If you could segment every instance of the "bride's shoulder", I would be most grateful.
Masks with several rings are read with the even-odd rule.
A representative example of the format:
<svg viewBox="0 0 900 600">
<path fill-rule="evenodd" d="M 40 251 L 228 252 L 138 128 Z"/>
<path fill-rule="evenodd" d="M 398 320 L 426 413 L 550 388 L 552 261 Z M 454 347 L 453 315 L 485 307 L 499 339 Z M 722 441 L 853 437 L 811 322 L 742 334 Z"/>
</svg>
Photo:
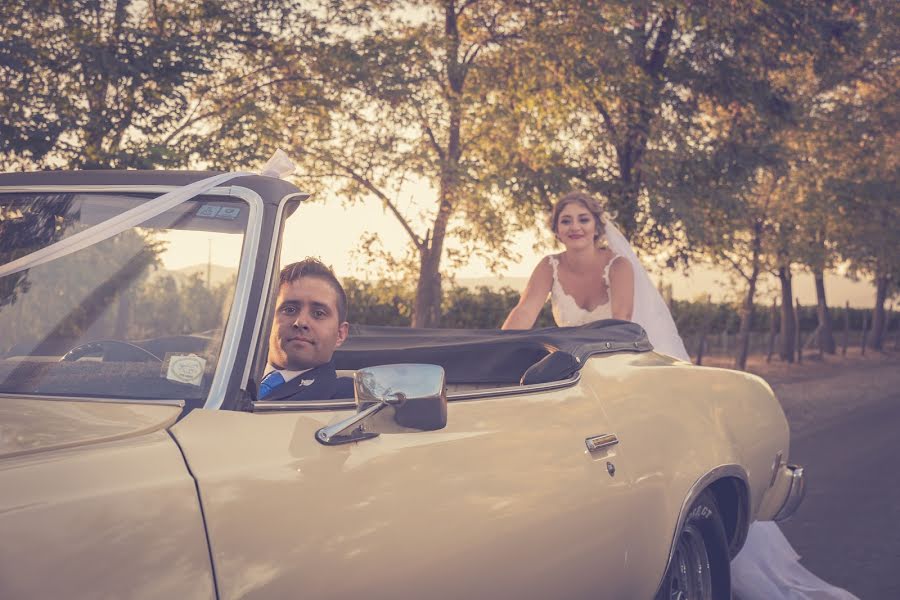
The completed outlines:
<svg viewBox="0 0 900 600">
<path fill-rule="evenodd" d="M 610 251 L 610 255 L 604 269 L 604 276 L 607 280 L 608 285 L 610 279 L 619 279 L 623 277 L 633 277 L 633 272 L 632 267 L 628 259 L 623 256 Z"/>
<path fill-rule="evenodd" d="M 551 254 L 546 256 L 541 260 L 540 264 L 550 266 L 558 266 L 560 263 L 560 258 L 561 254 Z"/>
<path fill-rule="evenodd" d="M 538 262 L 533 271 L 533 276 L 552 276 L 552 272 L 555 271 L 558 265 L 558 257 L 555 255 L 547 255 Z"/>
</svg>

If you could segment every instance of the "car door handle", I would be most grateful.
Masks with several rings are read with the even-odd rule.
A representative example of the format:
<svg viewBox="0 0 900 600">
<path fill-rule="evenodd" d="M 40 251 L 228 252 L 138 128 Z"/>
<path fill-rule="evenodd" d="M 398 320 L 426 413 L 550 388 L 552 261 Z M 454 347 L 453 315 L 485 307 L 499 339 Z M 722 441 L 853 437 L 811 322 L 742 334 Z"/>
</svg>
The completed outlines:
<svg viewBox="0 0 900 600">
<path fill-rule="evenodd" d="M 609 447 L 618 444 L 619 440 L 615 434 L 599 434 L 601 435 L 592 436 L 585 438 L 585 444 L 589 452 L 595 452 L 601 449 Z"/>
</svg>

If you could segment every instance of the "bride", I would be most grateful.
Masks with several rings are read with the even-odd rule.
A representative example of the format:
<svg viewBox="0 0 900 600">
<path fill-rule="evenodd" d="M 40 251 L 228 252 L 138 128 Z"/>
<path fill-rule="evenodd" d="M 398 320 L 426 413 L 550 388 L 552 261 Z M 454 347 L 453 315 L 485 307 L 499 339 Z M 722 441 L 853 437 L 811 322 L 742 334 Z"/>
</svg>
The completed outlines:
<svg viewBox="0 0 900 600">
<path fill-rule="evenodd" d="M 502 329 L 527 329 L 532 327 L 549 294 L 555 323 L 559 326 L 574 326 L 602 319 L 614 318 L 634 321 L 643 327 L 655 350 L 686 361 L 690 360 L 668 308 L 629 244 L 611 221 L 598 200 L 585 192 L 571 192 L 560 199 L 553 208 L 550 221 L 552 231 L 565 248 L 563 252 L 543 258 L 534 270 L 517 306 L 512 310 L 503 324 Z M 825 582 L 799 564 L 799 557 L 773 521 L 752 523 L 743 549 L 732 561 L 731 576 L 733 589 L 740 600 L 850 600 L 856 597 Z"/>
</svg>

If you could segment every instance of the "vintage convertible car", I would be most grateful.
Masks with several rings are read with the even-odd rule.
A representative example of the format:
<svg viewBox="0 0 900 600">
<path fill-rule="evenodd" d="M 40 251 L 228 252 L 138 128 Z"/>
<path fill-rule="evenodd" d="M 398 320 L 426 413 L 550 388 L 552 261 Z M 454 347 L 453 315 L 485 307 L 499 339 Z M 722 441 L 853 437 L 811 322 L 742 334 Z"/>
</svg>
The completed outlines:
<svg viewBox="0 0 900 600">
<path fill-rule="evenodd" d="M 263 370 L 284 231 L 304 222 L 306 196 L 288 183 L 270 177 L 134 171 L 0 174 L 0 597 L 5 598 L 674 598 L 730 598 L 729 560 L 740 550 L 752 520 L 788 517 L 802 499 L 803 470 L 787 464 L 789 432 L 781 407 L 766 382 L 746 373 L 697 367 L 653 351 L 640 326 L 611 320 L 583 327 L 516 332 L 404 329 L 357 325 L 336 358 L 339 368 L 355 377 L 356 399 L 291 402 L 255 401 L 255 383 Z"/>
</svg>

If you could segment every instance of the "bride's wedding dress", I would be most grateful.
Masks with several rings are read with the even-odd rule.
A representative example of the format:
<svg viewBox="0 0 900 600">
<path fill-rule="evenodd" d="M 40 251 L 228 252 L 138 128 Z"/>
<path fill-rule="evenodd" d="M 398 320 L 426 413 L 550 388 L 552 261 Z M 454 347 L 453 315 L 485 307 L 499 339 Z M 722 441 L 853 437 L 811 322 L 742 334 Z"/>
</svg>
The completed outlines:
<svg viewBox="0 0 900 600">
<path fill-rule="evenodd" d="M 853 594 L 829 584 L 810 572 L 798 562 L 799 556 L 773 521 L 751 523 L 745 545 L 731 563 L 732 587 L 738 600 L 858 600 Z M 643 327 L 656 351 L 687 361 L 691 361 L 677 330 L 668 308 L 626 239 L 610 221 L 605 224 L 609 247 L 615 255 L 601 275 L 609 288 L 609 268 L 614 260 L 629 260 L 634 273 L 634 303 L 632 320 Z M 553 316 L 558 326 L 574 326 L 612 317 L 610 300 L 589 311 L 579 306 L 563 288 L 558 279 L 558 257 L 547 257 L 553 269 L 553 281 L 550 294 Z"/>
</svg>

